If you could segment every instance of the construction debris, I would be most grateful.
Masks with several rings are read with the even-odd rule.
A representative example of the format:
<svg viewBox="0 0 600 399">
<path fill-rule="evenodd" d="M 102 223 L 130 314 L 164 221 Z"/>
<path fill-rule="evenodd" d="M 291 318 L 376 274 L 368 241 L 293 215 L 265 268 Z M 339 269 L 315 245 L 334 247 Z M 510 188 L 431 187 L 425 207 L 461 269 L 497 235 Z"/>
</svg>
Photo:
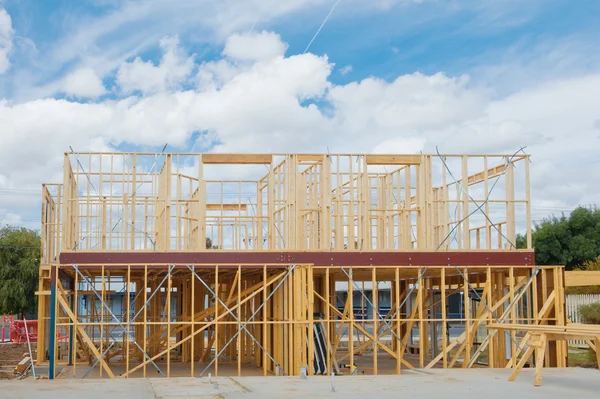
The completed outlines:
<svg viewBox="0 0 600 399">
<path fill-rule="evenodd" d="M 0 379 L 13 379 L 18 377 L 24 373 L 28 375 L 31 365 L 31 358 L 29 355 L 28 348 L 26 343 L 19 344 L 9 343 L 0 344 Z M 32 343 L 32 350 L 34 357 L 36 353 L 36 344 Z"/>
</svg>

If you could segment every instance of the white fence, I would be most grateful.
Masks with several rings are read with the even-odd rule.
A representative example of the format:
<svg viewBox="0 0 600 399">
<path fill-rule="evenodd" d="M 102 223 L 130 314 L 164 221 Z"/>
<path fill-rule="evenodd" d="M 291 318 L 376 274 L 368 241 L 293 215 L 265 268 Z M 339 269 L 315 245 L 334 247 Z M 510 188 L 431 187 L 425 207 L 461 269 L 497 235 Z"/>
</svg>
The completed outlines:
<svg viewBox="0 0 600 399">
<path fill-rule="evenodd" d="M 579 295 L 567 295 L 566 308 L 567 316 L 569 321 L 573 323 L 580 323 L 582 322 L 581 318 L 579 314 L 579 308 L 581 305 L 585 305 L 593 303 L 600 302 L 600 294 L 583 294 Z M 583 346 L 587 346 L 584 340 L 574 340 L 569 342 L 570 345 Z"/>
</svg>

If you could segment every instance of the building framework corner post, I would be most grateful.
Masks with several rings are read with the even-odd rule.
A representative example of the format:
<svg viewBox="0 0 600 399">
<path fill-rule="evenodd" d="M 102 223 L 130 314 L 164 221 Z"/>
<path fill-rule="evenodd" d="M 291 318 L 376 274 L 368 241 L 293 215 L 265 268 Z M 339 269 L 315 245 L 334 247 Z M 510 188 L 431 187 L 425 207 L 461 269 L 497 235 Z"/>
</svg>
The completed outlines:
<svg viewBox="0 0 600 399">
<path fill-rule="evenodd" d="M 69 327 L 69 348 L 68 365 L 71 366 L 73 365 L 74 357 L 73 358 L 74 352 L 74 343 L 76 339 L 75 335 L 74 334 L 74 322 L 76 321 L 71 321 Z M 75 295 L 71 295 L 70 298 L 70 303 L 71 309 L 75 309 L 75 302 L 76 300 Z"/>
<path fill-rule="evenodd" d="M 51 292 L 50 313 L 49 352 L 49 362 L 48 379 L 54 379 L 55 375 L 55 369 L 56 355 L 55 351 L 56 345 L 56 309 L 57 299 L 56 294 L 57 278 L 58 266 L 53 265 L 51 269 Z"/>
</svg>

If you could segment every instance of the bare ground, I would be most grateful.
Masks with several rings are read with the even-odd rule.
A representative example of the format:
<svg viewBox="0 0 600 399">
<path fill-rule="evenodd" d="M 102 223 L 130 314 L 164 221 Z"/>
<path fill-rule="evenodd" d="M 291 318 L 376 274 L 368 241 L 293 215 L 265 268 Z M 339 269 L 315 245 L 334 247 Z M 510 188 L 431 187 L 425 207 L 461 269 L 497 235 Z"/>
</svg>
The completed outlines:
<svg viewBox="0 0 600 399">
<path fill-rule="evenodd" d="M 14 373 L 14 368 L 25 356 L 29 356 L 29 351 L 26 343 L 17 344 L 11 343 L 0 343 L 0 379 L 12 379 L 18 377 Z M 36 348 L 36 343 L 31 343 L 34 358 L 35 358 Z"/>
</svg>

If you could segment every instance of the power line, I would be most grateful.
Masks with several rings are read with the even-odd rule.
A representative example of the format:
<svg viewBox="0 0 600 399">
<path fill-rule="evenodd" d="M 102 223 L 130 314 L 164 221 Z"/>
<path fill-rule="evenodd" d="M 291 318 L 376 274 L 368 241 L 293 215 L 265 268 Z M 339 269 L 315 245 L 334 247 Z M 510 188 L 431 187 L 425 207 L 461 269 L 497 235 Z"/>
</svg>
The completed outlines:
<svg viewBox="0 0 600 399">
<path fill-rule="evenodd" d="M 304 51 L 303 54 L 305 54 L 308 50 L 311 45 L 319 34 L 322 29 L 334 11 L 335 9 L 341 1 L 342 0 L 337 0 L 337 1 L 332 7 L 327 15 L 310 41 Z"/>
</svg>

